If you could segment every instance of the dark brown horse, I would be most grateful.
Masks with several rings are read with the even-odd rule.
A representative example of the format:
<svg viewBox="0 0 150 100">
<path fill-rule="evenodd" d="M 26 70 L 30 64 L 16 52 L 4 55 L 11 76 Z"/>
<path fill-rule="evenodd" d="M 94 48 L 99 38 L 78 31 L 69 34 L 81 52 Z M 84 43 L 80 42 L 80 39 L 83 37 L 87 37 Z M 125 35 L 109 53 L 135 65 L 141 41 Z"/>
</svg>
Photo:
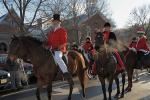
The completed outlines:
<svg viewBox="0 0 150 100">
<path fill-rule="evenodd" d="M 102 86 L 103 96 L 104 94 L 104 100 L 107 100 L 106 91 L 105 84 L 105 80 L 107 79 L 109 83 L 108 89 L 109 93 L 109 100 L 111 100 L 112 85 L 114 78 L 117 86 L 117 92 L 115 96 L 115 98 L 118 98 L 120 93 L 120 88 L 118 74 L 120 74 L 121 72 L 122 78 L 122 90 L 120 98 L 123 97 L 124 97 L 124 93 L 125 77 L 125 71 L 117 71 L 117 63 L 114 57 L 113 51 L 114 52 L 113 48 L 109 48 L 108 46 L 104 44 L 104 42 L 102 34 L 98 34 L 102 36 L 100 36 L 95 39 L 95 45 L 98 52 L 96 53 L 95 58 L 96 70 L 100 81 Z"/>
<path fill-rule="evenodd" d="M 59 68 L 55 62 L 53 56 L 52 52 L 50 50 L 46 50 L 42 45 L 43 43 L 40 41 L 36 39 L 31 37 L 27 37 L 23 36 L 24 37 L 13 37 L 11 42 L 9 46 L 9 57 L 11 60 L 15 60 L 16 58 L 29 59 L 30 59 L 34 66 L 33 70 L 34 69 L 37 79 L 37 86 L 36 95 L 38 100 L 42 100 L 40 98 L 40 89 L 44 87 L 47 87 L 48 99 L 51 100 L 52 87 L 52 83 L 55 78 L 57 75 Z M 84 60 L 81 54 L 78 53 L 73 51 L 70 51 L 68 54 L 69 59 L 68 60 L 68 68 L 71 72 L 73 75 L 73 73 L 77 73 L 78 76 L 82 87 L 83 92 L 83 96 L 85 96 L 86 75 L 85 64 Z M 68 100 L 71 100 L 71 97 L 73 89 L 73 84 L 69 83 L 70 87 L 70 91 L 69 93 Z"/>
<path fill-rule="evenodd" d="M 124 91 L 125 79 L 125 75 L 124 71 L 117 71 L 117 64 L 114 58 L 113 51 L 108 49 L 106 50 L 105 48 L 101 48 L 97 53 L 95 56 L 95 61 L 97 74 L 101 83 L 104 96 L 104 100 L 107 100 L 106 92 L 105 83 L 105 79 L 107 79 L 109 83 L 108 89 L 109 95 L 109 100 L 111 100 L 112 85 L 114 78 L 117 86 L 117 92 L 115 96 L 115 98 L 118 98 L 120 93 L 120 89 L 118 75 L 119 74 L 121 73 L 122 75 L 122 90 L 120 98 L 124 97 Z"/>
<path fill-rule="evenodd" d="M 123 52 L 125 56 L 126 64 L 126 69 L 128 77 L 128 85 L 126 89 L 126 93 L 127 92 L 131 91 L 132 87 L 132 78 L 134 69 L 137 69 L 137 65 L 138 67 L 137 62 L 137 52 L 135 50 L 131 49 L 124 45 L 123 45 L 125 49 Z M 145 69 L 150 68 L 149 64 L 150 66 L 150 55 L 147 55 L 147 58 L 145 55 L 146 59 L 145 57 L 142 61 L 143 69 Z"/>
</svg>

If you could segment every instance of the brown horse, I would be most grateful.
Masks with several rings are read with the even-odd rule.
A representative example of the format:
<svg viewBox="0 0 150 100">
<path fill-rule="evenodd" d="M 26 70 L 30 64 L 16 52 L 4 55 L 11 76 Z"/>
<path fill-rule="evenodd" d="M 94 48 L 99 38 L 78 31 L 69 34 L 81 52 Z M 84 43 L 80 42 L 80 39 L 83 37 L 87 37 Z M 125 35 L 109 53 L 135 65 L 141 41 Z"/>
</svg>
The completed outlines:
<svg viewBox="0 0 150 100">
<path fill-rule="evenodd" d="M 36 39 L 31 37 L 27 37 L 23 36 L 24 37 L 13 37 L 11 42 L 9 46 L 9 50 L 8 57 L 12 60 L 16 60 L 14 59 L 19 58 L 25 59 L 27 58 L 31 60 L 31 61 L 34 66 L 33 70 L 34 69 L 37 79 L 37 86 L 36 95 L 38 100 L 41 100 L 40 95 L 40 89 L 44 87 L 47 87 L 48 99 L 51 100 L 52 87 L 52 83 L 55 78 L 57 75 L 59 68 L 55 62 L 53 56 L 52 52 L 50 50 L 46 50 L 42 45 L 43 43 L 40 41 Z M 82 87 L 83 92 L 83 96 L 85 96 L 86 75 L 85 64 L 84 60 L 81 54 L 78 53 L 73 51 L 70 51 L 68 54 L 69 59 L 68 60 L 68 68 L 71 72 L 73 75 L 73 73 L 77 73 L 78 76 Z M 68 100 L 71 100 L 71 97 L 73 89 L 73 84 L 69 83 L 70 89 Z"/>
<path fill-rule="evenodd" d="M 103 38 L 103 34 L 102 33 L 98 33 L 100 34 L 95 38 L 95 48 L 98 52 L 96 53 L 95 58 L 96 70 L 100 81 L 102 86 L 103 96 L 104 94 L 104 100 L 107 100 L 106 92 L 105 83 L 105 79 L 107 79 L 109 83 L 108 89 L 109 93 L 109 100 L 111 100 L 111 98 L 112 86 L 113 80 L 114 78 L 117 86 L 117 92 L 115 96 L 115 98 L 119 98 L 118 97 L 120 93 L 120 87 L 119 83 L 118 74 L 120 74 L 121 72 L 122 78 L 122 90 L 120 98 L 123 97 L 124 97 L 124 93 L 125 77 L 125 72 L 123 71 L 117 71 L 117 63 L 114 57 L 113 51 L 114 52 L 113 48 L 109 48 L 109 46 L 107 46 L 104 42 Z"/>
<path fill-rule="evenodd" d="M 117 64 L 114 58 L 113 51 L 108 49 L 106 50 L 105 46 L 104 48 L 101 48 L 97 53 L 95 56 L 95 61 L 97 74 L 101 83 L 104 97 L 104 100 L 107 100 L 106 92 L 105 83 L 105 79 L 107 79 L 109 83 L 108 89 L 109 93 L 109 100 L 111 100 L 112 85 L 114 78 L 117 86 L 117 92 L 115 96 L 115 98 L 119 98 L 118 97 L 120 93 L 120 89 L 118 75 L 119 74 L 121 73 L 122 75 L 122 90 L 120 98 L 124 97 L 124 91 L 125 79 L 125 75 L 124 71 L 117 71 Z"/>
<path fill-rule="evenodd" d="M 134 69 L 138 69 L 135 67 L 138 66 L 137 63 L 137 52 L 135 50 L 131 49 L 124 45 L 123 45 L 125 49 L 123 52 L 125 56 L 126 68 L 127 73 L 128 77 L 128 85 L 126 89 L 126 93 L 127 92 L 131 91 L 132 87 L 132 78 Z M 149 64 L 150 66 L 150 55 L 146 55 L 148 56 L 142 60 L 143 69 L 145 69 L 150 68 Z"/>
</svg>

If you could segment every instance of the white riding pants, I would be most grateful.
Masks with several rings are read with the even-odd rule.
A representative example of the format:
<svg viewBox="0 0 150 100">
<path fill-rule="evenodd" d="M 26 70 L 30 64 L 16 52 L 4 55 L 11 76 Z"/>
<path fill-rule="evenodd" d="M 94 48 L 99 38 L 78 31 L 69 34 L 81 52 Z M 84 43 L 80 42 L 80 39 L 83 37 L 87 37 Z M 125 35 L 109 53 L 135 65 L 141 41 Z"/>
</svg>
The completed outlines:
<svg viewBox="0 0 150 100">
<path fill-rule="evenodd" d="M 69 72 L 68 71 L 67 66 L 66 65 L 62 58 L 63 54 L 61 51 L 54 51 L 54 57 L 55 61 L 59 66 L 59 67 L 63 73 Z"/>
<path fill-rule="evenodd" d="M 88 55 L 89 54 L 84 52 L 84 54 L 83 52 L 84 56 L 89 63 L 90 61 Z"/>
</svg>

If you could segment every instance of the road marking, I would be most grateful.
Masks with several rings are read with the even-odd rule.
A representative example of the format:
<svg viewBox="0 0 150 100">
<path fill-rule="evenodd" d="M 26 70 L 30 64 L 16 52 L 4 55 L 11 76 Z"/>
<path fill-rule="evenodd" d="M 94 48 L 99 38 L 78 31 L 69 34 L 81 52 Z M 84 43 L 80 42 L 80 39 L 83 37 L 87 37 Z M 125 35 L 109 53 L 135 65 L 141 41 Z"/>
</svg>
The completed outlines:
<svg viewBox="0 0 150 100">
<path fill-rule="evenodd" d="M 69 84 L 67 82 L 64 81 L 64 82 L 58 82 L 58 83 L 53 84 L 53 86 L 57 86 L 57 87 L 53 87 L 54 92 L 55 90 L 59 92 L 60 89 L 60 92 L 62 92 L 62 89 L 61 89 L 63 87 L 69 86 Z M 6 94 L 1 96 L 1 98 L 7 97 L 7 96 L 15 95 L 15 94 L 23 93 L 23 92 L 28 92 L 28 91 L 36 90 L 36 87 L 35 88 L 25 89 L 26 90 L 18 91 L 18 92 L 13 92 L 13 93 Z M 59 85 L 59 84 L 62 84 L 62 85 Z M 59 89 L 57 89 L 58 87 Z M 58 86 L 57 86 L 58 85 Z"/>
<path fill-rule="evenodd" d="M 57 92 L 59 93 L 53 93 L 53 95 L 65 95 L 69 94 L 69 89 L 67 89 L 57 88 L 52 91 Z M 79 89 L 78 88 L 74 88 L 73 90 L 73 94 L 80 94 Z"/>
<path fill-rule="evenodd" d="M 35 88 L 30 88 L 32 89 L 28 89 L 16 92 L 11 93 L 4 95 L 1 96 L 1 98 L 2 98 L 16 94 L 17 94 L 29 91 L 37 89 Z"/>
</svg>

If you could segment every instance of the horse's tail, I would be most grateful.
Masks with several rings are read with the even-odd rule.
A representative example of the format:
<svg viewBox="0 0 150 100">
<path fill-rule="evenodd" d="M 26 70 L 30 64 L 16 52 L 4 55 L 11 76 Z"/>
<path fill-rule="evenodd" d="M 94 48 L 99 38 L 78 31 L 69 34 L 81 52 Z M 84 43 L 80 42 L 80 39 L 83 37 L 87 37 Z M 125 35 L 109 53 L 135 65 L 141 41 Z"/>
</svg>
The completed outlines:
<svg viewBox="0 0 150 100">
<path fill-rule="evenodd" d="M 85 62 L 84 58 L 81 53 L 80 53 L 76 51 L 69 51 L 68 54 L 73 56 L 70 56 L 75 60 L 76 59 L 77 60 L 78 58 L 78 63 L 81 65 L 83 70 L 84 70 L 88 69 L 86 65 L 85 66 Z"/>
</svg>

